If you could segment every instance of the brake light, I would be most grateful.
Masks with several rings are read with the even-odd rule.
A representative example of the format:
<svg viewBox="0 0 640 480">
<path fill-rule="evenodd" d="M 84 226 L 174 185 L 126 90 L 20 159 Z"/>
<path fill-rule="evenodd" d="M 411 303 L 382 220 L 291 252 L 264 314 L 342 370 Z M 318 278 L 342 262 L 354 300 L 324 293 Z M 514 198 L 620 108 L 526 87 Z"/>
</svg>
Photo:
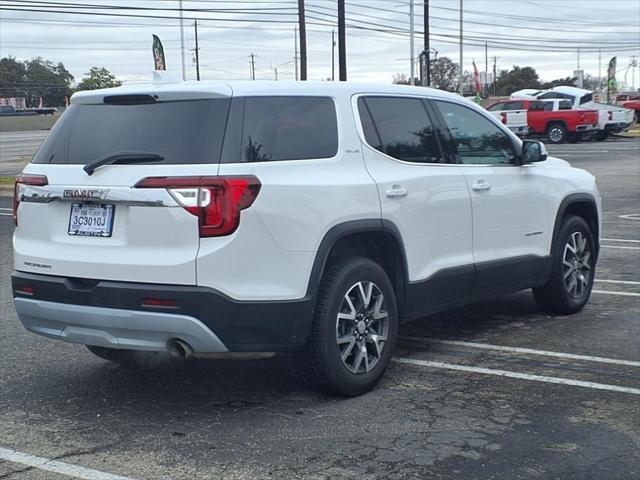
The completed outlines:
<svg viewBox="0 0 640 480">
<path fill-rule="evenodd" d="M 134 188 L 165 188 L 177 202 L 186 210 L 198 218 L 200 237 L 226 236 L 232 233 L 238 228 L 240 220 L 240 212 L 253 204 L 260 190 L 261 184 L 255 176 L 224 176 L 216 177 L 146 177 L 135 184 Z"/>
<path fill-rule="evenodd" d="M 20 174 L 16 178 L 14 186 L 13 211 L 14 226 L 18 226 L 17 217 L 18 208 L 21 200 L 23 185 L 40 186 L 44 186 L 48 185 L 48 178 L 43 175 Z"/>
<path fill-rule="evenodd" d="M 608 120 L 611 121 L 613 120 L 613 113 L 612 111 L 608 111 Z"/>
<path fill-rule="evenodd" d="M 501 119 L 502 123 L 506 125 L 507 123 L 507 116 L 506 112 L 501 112 Z"/>
</svg>

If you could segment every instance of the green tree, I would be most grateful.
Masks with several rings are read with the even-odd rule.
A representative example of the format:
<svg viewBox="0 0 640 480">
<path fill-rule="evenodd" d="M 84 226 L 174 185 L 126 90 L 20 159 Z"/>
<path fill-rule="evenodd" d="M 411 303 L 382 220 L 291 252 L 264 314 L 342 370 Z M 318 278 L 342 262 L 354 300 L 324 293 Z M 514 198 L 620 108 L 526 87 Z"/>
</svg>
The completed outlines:
<svg viewBox="0 0 640 480">
<path fill-rule="evenodd" d="M 62 63 L 55 64 L 52 62 L 39 57 L 24 62 L 27 86 L 26 90 L 28 104 L 33 105 L 37 104 L 38 97 L 43 97 L 44 105 L 49 106 L 59 106 L 64 104 L 64 97 L 72 94 L 71 84 L 74 79 L 73 75 L 67 70 Z"/>
<path fill-rule="evenodd" d="M 496 81 L 496 94 L 499 96 L 504 96 L 509 95 L 515 91 L 527 88 L 541 88 L 541 86 L 538 75 L 534 69 L 530 67 L 525 67 L 513 66 L 513 68 L 510 72 L 505 70 L 501 71 Z"/>
<path fill-rule="evenodd" d="M 118 81 L 114 75 L 109 72 L 105 67 L 91 67 L 90 71 L 85 74 L 86 76 L 78 85 L 77 90 L 92 90 L 105 88 L 118 87 L 123 83 Z"/>
<path fill-rule="evenodd" d="M 566 78 L 561 78 L 553 80 L 549 82 L 542 83 L 541 87 L 544 89 L 550 89 L 559 86 L 571 86 L 575 87 L 576 85 L 577 77 L 564 77 Z"/>
<path fill-rule="evenodd" d="M 8 57 L 0 59 L 0 97 L 26 97 L 26 75 L 24 63 L 18 61 L 13 57 Z"/>
<path fill-rule="evenodd" d="M 453 91 L 457 89 L 459 81 L 458 77 L 459 75 L 459 65 L 446 56 L 444 56 L 431 61 L 431 82 L 434 87 L 442 90 Z"/>
</svg>

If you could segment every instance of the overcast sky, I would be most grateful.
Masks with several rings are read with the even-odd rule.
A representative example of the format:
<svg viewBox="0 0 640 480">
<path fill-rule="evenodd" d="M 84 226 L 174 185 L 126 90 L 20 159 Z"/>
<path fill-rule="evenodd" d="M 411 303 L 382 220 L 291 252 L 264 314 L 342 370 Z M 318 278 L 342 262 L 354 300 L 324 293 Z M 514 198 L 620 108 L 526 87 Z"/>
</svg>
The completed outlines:
<svg viewBox="0 0 640 480">
<path fill-rule="evenodd" d="M 571 76 L 578 65 L 578 47 L 581 46 L 580 67 L 595 77 L 599 71 L 598 48 L 602 49 L 602 75 L 611 56 L 618 55 L 618 80 L 632 83 L 632 70 L 626 70 L 633 56 L 640 57 L 640 0 L 464 0 L 464 68 L 471 71 L 473 59 L 482 72 L 485 68 L 484 42 L 488 41 L 489 69 L 496 55 L 498 71 L 517 65 L 535 67 L 543 80 Z M 0 12 L 0 54 L 24 60 L 39 56 L 54 62 L 62 62 L 79 81 L 91 66 L 104 66 L 126 83 L 138 83 L 150 80 L 152 70 L 151 35 L 156 34 L 163 40 L 169 69 L 181 70 L 179 21 L 171 18 L 152 19 L 120 16 L 82 15 L 68 13 L 8 11 L 13 8 L 33 8 L 34 2 L 3 0 Z M 281 79 L 294 79 L 294 33 L 297 1 L 256 1 L 240 0 L 233 2 L 184 0 L 184 8 L 235 9 L 231 12 L 185 12 L 185 39 L 188 49 L 194 46 L 193 18 L 198 17 L 202 79 L 249 79 L 249 54 L 255 53 L 257 79 L 274 79 L 276 66 Z M 393 73 L 409 73 L 409 2 L 405 0 L 347 0 L 347 58 L 349 80 L 391 81 Z M 331 32 L 335 25 L 336 0 L 307 0 L 309 79 L 320 80 L 331 77 Z M 459 0 L 430 0 L 432 46 L 439 56 L 447 56 L 458 62 Z M 179 1 L 64 0 L 81 5 L 176 8 Z M 92 12 L 176 17 L 177 11 L 102 10 Z M 422 2 L 416 0 L 416 31 L 423 31 Z M 187 77 L 195 78 L 193 52 L 187 50 Z M 43 0 L 39 9 L 61 10 L 50 5 L 53 0 Z M 423 36 L 416 34 L 415 54 L 422 48 Z M 635 68 L 635 87 L 640 86 L 640 68 Z"/>
</svg>

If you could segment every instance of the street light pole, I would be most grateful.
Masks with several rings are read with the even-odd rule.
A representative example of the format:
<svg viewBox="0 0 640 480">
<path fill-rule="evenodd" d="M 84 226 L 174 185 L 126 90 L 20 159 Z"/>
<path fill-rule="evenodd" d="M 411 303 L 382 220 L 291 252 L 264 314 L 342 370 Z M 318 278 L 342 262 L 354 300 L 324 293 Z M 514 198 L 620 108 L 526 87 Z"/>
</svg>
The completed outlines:
<svg viewBox="0 0 640 480">
<path fill-rule="evenodd" d="M 305 11 L 305 7 L 304 0 L 298 0 L 299 34 L 300 32 L 300 79 L 306 82 L 307 78 L 307 45 L 306 34 Z"/>
<path fill-rule="evenodd" d="M 410 30 L 410 84 L 415 86 L 415 67 L 414 48 L 415 50 L 414 41 L 414 32 L 415 28 L 414 21 L 414 4 L 413 0 L 409 0 Z"/>
<path fill-rule="evenodd" d="M 183 7 L 183 1 L 179 0 L 179 6 L 180 28 L 181 55 L 182 79 L 183 81 L 186 80 L 186 76 L 185 53 L 184 30 Z"/>
<path fill-rule="evenodd" d="M 196 77 L 197 81 L 200 81 L 200 74 L 199 53 L 198 32 L 198 28 L 197 19 L 194 23 L 195 35 L 195 49 L 196 71 Z"/>
<path fill-rule="evenodd" d="M 464 69 L 463 54 L 463 0 L 460 0 L 460 9 L 459 16 L 460 14 L 459 27 L 459 48 L 460 64 L 459 69 L 460 67 L 459 78 L 459 88 L 461 95 L 463 92 L 463 73 Z"/>
<path fill-rule="evenodd" d="M 429 0 L 424 0 L 424 44 L 426 75 L 426 86 L 431 86 L 431 75 L 430 52 L 430 42 L 429 19 Z"/>
</svg>

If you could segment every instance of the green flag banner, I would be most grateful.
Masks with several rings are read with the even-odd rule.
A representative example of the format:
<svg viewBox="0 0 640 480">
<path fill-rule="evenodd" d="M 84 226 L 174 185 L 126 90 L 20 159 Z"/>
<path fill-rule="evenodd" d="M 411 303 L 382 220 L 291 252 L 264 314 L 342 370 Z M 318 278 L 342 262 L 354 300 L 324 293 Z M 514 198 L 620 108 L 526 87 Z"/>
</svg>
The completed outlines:
<svg viewBox="0 0 640 480">
<path fill-rule="evenodd" d="M 609 63 L 607 74 L 607 102 L 609 102 L 611 95 L 614 95 L 617 91 L 617 86 L 615 76 L 616 71 L 617 57 L 612 57 Z"/>
<path fill-rule="evenodd" d="M 152 34 L 153 40 L 153 45 L 152 49 L 153 55 L 154 60 L 155 70 L 166 70 L 166 66 L 164 50 L 161 42 L 158 36 Z"/>
</svg>

